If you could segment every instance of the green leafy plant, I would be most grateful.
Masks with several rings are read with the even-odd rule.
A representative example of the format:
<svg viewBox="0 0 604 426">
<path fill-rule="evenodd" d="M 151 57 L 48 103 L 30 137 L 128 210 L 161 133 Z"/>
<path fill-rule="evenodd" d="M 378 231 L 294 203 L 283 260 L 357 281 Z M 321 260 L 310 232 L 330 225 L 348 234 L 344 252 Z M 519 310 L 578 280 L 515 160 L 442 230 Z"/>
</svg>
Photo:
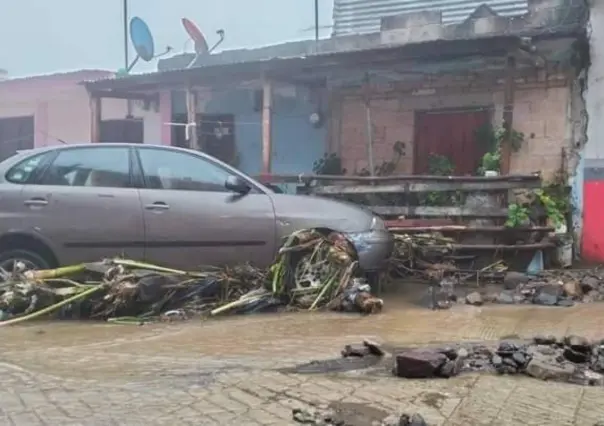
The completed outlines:
<svg viewBox="0 0 604 426">
<path fill-rule="evenodd" d="M 545 210 L 546 215 L 555 226 L 559 226 L 565 223 L 565 216 L 560 209 L 558 204 L 555 199 L 546 193 L 543 189 L 540 189 L 535 191 L 538 200 Z"/>
<path fill-rule="evenodd" d="M 478 170 L 478 174 L 482 175 L 487 171 L 499 171 L 501 164 L 501 148 L 506 136 L 506 129 L 502 126 L 493 127 L 489 122 L 476 131 L 476 140 L 482 147 L 486 146 L 487 151 L 482 158 L 480 166 Z M 525 139 L 525 135 L 513 129 L 510 132 L 510 142 L 512 151 L 515 152 L 519 151 Z"/>
<path fill-rule="evenodd" d="M 443 176 L 449 176 L 454 173 L 455 167 L 451 160 L 446 156 L 433 153 L 429 155 L 428 162 L 428 171 L 430 175 Z M 452 195 L 446 192 L 430 192 L 425 195 L 423 202 L 424 205 L 433 206 L 445 205 L 449 200 L 455 204 L 459 196 L 458 192 Z"/>
<path fill-rule="evenodd" d="M 501 164 L 501 156 L 499 151 L 494 152 L 489 152 L 485 153 L 482 159 L 481 165 L 479 169 L 479 174 L 483 175 L 487 171 L 499 171 Z"/>
<path fill-rule="evenodd" d="M 435 154 L 430 154 L 428 161 L 428 170 L 431 175 L 446 176 L 453 174 L 455 168 L 451 160 L 447 157 L 443 155 Z"/>
<path fill-rule="evenodd" d="M 508 215 L 504 226 L 511 228 L 515 228 L 520 227 L 525 225 L 530 222 L 529 215 L 529 210 L 528 208 L 515 203 L 508 205 Z"/>
<path fill-rule="evenodd" d="M 398 165 L 405 152 L 405 143 L 400 141 L 396 141 L 393 145 L 392 149 L 393 151 L 393 155 L 391 160 L 384 161 L 380 164 L 374 167 L 374 176 L 390 176 L 395 172 Z M 368 176 L 371 174 L 367 168 L 363 168 L 355 174 L 362 176 Z"/>
</svg>

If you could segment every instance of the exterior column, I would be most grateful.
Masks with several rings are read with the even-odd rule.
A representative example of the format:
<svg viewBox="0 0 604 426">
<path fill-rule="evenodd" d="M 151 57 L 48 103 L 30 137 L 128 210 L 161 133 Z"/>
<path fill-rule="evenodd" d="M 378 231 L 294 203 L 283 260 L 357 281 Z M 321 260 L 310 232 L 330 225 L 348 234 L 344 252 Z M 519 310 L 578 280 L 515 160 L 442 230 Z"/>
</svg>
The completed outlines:
<svg viewBox="0 0 604 426">
<path fill-rule="evenodd" d="M 101 142 L 101 138 L 100 131 L 102 119 L 102 98 L 94 95 L 90 95 L 90 107 L 91 117 L 90 142 L 95 143 Z"/>
<path fill-rule="evenodd" d="M 264 78 L 263 85 L 263 94 L 262 117 L 262 173 L 266 175 L 270 174 L 272 169 L 272 92 L 272 86 L 271 82 Z"/>
</svg>

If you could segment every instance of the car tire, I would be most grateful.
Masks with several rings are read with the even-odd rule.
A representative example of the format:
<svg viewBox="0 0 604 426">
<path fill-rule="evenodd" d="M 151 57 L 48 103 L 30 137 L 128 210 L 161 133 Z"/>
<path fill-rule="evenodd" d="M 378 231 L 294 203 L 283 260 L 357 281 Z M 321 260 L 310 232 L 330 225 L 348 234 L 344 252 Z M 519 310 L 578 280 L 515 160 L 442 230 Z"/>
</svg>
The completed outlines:
<svg viewBox="0 0 604 426">
<path fill-rule="evenodd" d="M 50 265 L 49 262 L 36 252 L 24 249 L 12 249 L 0 253 L 0 266 L 9 272 L 10 272 L 10 262 L 20 261 L 26 264 L 28 269 L 49 269 Z"/>
</svg>

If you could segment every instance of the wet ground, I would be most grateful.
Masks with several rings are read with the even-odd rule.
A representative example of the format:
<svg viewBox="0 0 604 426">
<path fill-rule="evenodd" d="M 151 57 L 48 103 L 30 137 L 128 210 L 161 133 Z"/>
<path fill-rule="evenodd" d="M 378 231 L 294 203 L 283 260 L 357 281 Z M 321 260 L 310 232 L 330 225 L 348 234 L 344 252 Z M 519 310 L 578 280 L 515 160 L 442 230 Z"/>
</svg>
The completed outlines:
<svg viewBox="0 0 604 426">
<path fill-rule="evenodd" d="M 474 307 L 461 305 L 446 311 L 433 311 L 408 303 L 408 296 L 386 297 L 386 311 L 376 316 L 307 313 L 235 317 L 212 321 L 138 326 L 91 323 L 40 323 L 0 329 L 0 372 L 4 381 L 0 393 L 0 424 L 31 425 L 205 425 L 291 425 L 291 408 L 326 405 L 352 407 L 363 413 L 358 424 L 365 425 L 387 413 L 401 411 L 421 413 L 430 425 L 591 425 L 604 418 L 604 389 L 540 382 L 526 378 L 467 375 L 448 380 L 412 381 L 390 377 L 385 374 L 367 374 L 367 370 L 334 369 L 324 374 L 299 374 L 287 369 L 310 361 L 337 357 L 343 346 L 367 338 L 385 343 L 386 347 L 467 341 L 495 340 L 507 336 L 556 335 L 579 334 L 589 338 L 604 338 L 604 304 L 584 304 L 569 308 L 548 308 L 533 306 L 500 306 Z"/>
</svg>

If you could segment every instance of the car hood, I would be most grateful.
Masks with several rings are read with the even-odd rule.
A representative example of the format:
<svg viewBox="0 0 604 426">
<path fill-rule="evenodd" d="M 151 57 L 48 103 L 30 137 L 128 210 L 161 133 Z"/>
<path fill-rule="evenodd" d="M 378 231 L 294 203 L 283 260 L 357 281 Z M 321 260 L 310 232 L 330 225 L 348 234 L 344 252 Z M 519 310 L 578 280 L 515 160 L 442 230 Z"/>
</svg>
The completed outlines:
<svg viewBox="0 0 604 426">
<path fill-rule="evenodd" d="M 352 203 L 337 201 L 321 197 L 283 194 L 271 194 L 274 206 L 278 227 L 281 235 L 286 235 L 300 229 L 320 227 L 324 227 L 341 232 L 362 232 L 370 229 L 374 214 L 368 209 Z"/>
</svg>

